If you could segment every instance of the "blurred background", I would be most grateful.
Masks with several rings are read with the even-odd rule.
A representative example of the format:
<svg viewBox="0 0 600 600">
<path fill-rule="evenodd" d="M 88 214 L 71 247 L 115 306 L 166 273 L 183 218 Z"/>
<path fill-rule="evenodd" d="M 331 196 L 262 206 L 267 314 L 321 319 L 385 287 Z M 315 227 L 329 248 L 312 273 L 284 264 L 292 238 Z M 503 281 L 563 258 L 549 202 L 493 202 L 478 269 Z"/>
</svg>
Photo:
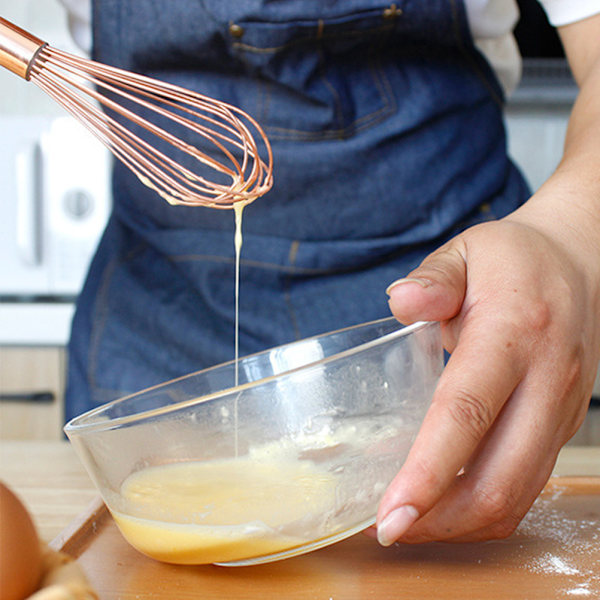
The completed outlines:
<svg viewBox="0 0 600 600">
<path fill-rule="evenodd" d="M 66 345 L 75 301 L 92 255 L 110 212 L 109 174 L 110 162 L 105 149 L 38 89 L 3 69 L 0 78 L 0 201 L 2 215 L 0 223 L 0 439 L 60 439 L 62 435 Z M 554 169 L 560 159 L 568 116 L 576 91 L 559 43 L 536 0 L 520 0 L 521 18 L 516 33 L 524 58 L 522 83 L 507 103 L 506 116 L 510 153 L 523 170 L 532 188 L 536 189 Z M 55 46 L 78 54 L 82 53 L 71 38 L 63 6 L 56 0 L 0 0 L 0 15 L 27 29 Z M 572 443 L 600 445 L 600 409 L 594 409 Z M 600 397 L 600 377 L 596 380 L 595 395 Z"/>
</svg>

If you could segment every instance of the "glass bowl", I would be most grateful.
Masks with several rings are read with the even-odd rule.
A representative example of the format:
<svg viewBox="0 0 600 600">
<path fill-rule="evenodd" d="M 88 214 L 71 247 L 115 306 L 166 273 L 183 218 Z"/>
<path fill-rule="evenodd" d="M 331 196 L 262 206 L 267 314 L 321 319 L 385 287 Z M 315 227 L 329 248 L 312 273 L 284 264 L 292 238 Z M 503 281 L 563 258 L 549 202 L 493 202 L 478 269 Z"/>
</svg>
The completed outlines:
<svg viewBox="0 0 600 600">
<path fill-rule="evenodd" d="M 439 323 L 419 323 L 404 328 L 392 317 L 284 345 L 179 378 L 101 406 L 71 420 L 64 430 L 100 492 L 124 537 L 141 552 L 161 561 L 186 564 L 250 565 L 268 562 L 301 554 L 337 542 L 373 524 L 380 498 L 406 458 L 424 417 L 444 364 Z"/>
</svg>

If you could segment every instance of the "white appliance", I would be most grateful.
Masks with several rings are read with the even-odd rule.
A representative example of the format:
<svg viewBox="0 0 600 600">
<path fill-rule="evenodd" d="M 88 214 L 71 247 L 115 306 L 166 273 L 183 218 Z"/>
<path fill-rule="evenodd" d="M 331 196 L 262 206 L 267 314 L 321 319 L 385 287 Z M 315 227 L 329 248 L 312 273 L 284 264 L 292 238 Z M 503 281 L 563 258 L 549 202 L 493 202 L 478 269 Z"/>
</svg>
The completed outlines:
<svg viewBox="0 0 600 600">
<path fill-rule="evenodd" d="M 74 299 L 80 290 L 91 259 L 110 212 L 110 154 L 85 128 L 70 117 L 31 117 L 10 115 L 0 117 L 0 298 L 0 343 L 64 343 L 68 334 Z"/>
</svg>

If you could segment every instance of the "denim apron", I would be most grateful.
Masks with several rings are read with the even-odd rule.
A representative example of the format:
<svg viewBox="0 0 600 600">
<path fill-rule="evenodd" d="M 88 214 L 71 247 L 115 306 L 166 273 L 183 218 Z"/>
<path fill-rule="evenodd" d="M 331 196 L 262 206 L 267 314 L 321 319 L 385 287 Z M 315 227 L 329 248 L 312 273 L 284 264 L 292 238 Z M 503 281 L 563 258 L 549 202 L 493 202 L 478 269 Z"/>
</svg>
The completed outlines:
<svg viewBox="0 0 600 600">
<path fill-rule="evenodd" d="M 247 354 L 311 335 L 389 315 L 385 286 L 418 265 L 427 253 L 470 224 L 506 215 L 526 199 L 528 192 L 520 174 L 506 156 L 501 89 L 489 67 L 473 45 L 462 0 L 397 0 L 393 5 L 374 0 L 94 0 L 94 59 L 178 84 L 241 107 L 260 122 L 274 146 L 274 188 L 244 211 L 240 301 L 240 355 Z M 113 181 L 114 209 L 78 302 L 71 339 L 66 418 L 127 393 L 234 358 L 234 283 L 233 212 L 205 208 L 173 207 L 145 187 L 120 164 L 115 164 Z"/>
</svg>

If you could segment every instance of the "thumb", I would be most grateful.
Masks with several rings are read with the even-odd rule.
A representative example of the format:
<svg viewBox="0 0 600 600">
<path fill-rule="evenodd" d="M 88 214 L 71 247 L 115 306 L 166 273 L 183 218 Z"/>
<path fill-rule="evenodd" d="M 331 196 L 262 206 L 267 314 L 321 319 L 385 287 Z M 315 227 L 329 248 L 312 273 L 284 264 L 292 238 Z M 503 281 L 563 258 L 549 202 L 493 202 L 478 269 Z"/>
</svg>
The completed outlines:
<svg viewBox="0 0 600 600">
<path fill-rule="evenodd" d="M 396 280 L 385 290 L 389 297 L 389 305 L 393 314 L 401 323 L 408 324 L 418 321 L 443 321 L 451 319 L 459 313 L 466 293 L 466 263 L 457 242 L 451 241 L 428 256 L 419 267 L 411 272 L 404 278 Z"/>
</svg>

